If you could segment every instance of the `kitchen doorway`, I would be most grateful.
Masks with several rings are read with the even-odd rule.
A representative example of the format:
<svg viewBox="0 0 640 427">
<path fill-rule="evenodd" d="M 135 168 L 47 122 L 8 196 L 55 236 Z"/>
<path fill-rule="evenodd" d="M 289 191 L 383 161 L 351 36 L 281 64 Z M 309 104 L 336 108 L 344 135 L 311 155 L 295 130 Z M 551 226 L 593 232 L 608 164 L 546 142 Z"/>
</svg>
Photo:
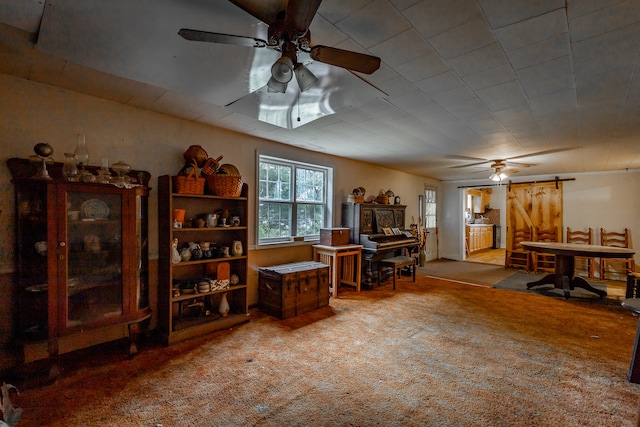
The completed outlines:
<svg viewBox="0 0 640 427">
<path fill-rule="evenodd" d="M 494 186 L 473 187 L 465 189 L 464 204 L 465 261 L 478 263 L 504 266 L 505 249 L 503 231 L 503 225 L 505 221 L 506 205 L 506 196 L 505 187 L 501 185 L 493 185 Z"/>
</svg>

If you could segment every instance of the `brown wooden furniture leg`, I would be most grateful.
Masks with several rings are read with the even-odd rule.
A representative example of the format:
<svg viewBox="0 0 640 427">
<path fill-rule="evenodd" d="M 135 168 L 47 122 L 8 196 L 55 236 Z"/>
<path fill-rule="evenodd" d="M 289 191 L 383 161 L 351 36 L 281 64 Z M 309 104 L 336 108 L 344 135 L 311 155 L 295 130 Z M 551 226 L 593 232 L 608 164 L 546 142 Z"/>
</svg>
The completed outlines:
<svg viewBox="0 0 640 427">
<path fill-rule="evenodd" d="M 131 358 L 138 352 L 137 344 L 140 333 L 146 331 L 151 317 L 151 313 L 143 318 L 134 322 L 128 324 L 129 338 L 130 343 L 128 357 Z"/>
<path fill-rule="evenodd" d="M 607 294 L 606 292 L 593 287 L 584 279 L 575 275 L 575 260 L 574 256 L 560 255 L 556 255 L 556 259 L 554 273 L 548 275 L 537 281 L 527 283 L 527 289 L 545 284 L 552 284 L 557 289 L 563 289 L 565 299 L 570 298 L 570 290 L 579 287 L 597 294 L 600 298 L 604 298 Z M 565 275 L 568 280 L 564 280 Z"/>
</svg>

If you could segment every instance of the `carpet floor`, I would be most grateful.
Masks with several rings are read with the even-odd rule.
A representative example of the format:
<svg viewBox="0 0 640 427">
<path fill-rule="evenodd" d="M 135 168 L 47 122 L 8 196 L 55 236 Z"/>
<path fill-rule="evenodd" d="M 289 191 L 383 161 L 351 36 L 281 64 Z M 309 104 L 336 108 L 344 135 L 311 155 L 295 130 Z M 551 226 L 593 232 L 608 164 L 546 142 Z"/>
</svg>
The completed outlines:
<svg viewBox="0 0 640 427">
<path fill-rule="evenodd" d="M 494 285 L 495 288 L 512 290 L 553 297 L 564 298 L 564 294 L 562 289 L 556 289 L 553 285 L 549 284 L 542 285 L 527 289 L 527 283 L 537 281 L 547 275 L 545 274 L 534 274 L 521 271 L 517 271 Z M 618 304 L 625 298 L 626 290 L 626 282 L 622 281 L 604 280 L 606 281 L 590 278 L 586 280 L 595 288 L 600 290 L 607 291 L 607 296 L 600 302 Z M 577 287 L 570 291 L 570 299 L 595 300 L 599 300 L 599 295 L 584 289 Z"/>
<path fill-rule="evenodd" d="M 347 287 L 327 307 L 286 320 L 278 320 L 256 309 L 251 311 L 251 322 L 238 328 L 164 348 L 147 341 L 134 359 L 126 360 L 124 347 L 106 352 L 97 348 L 61 359 L 62 376 L 52 385 L 30 386 L 28 382 L 15 384 L 22 388 L 19 402 L 24 411 L 20 426 L 264 426 L 634 426 L 639 386 L 625 381 L 638 319 L 618 305 L 595 304 L 577 299 L 566 300 L 483 286 L 473 286 L 421 276 L 414 283 L 404 276 L 394 292 L 389 283 L 358 294 Z"/>
<path fill-rule="evenodd" d="M 458 281 L 460 282 L 491 286 L 507 278 L 519 270 L 512 269 L 506 269 L 502 266 L 472 262 L 456 261 L 444 259 L 435 260 L 427 262 L 424 267 L 419 267 L 419 273 L 428 276 Z"/>
</svg>

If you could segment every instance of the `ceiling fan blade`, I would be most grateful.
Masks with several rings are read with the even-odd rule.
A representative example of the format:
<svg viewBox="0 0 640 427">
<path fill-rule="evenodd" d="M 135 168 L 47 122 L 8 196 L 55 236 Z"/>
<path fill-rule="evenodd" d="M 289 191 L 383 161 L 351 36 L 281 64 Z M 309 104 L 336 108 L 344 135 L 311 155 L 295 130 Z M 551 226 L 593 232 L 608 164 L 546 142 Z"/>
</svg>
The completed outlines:
<svg viewBox="0 0 640 427">
<path fill-rule="evenodd" d="M 188 29 L 180 29 L 178 34 L 185 39 L 191 41 L 195 41 L 215 43 L 237 45 L 252 47 L 263 47 L 268 46 L 267 41 L 257 38 L 210 32 Z"/>
<path fill-rule="evenodd" d="M 514 166 L 522 168 L 526 168 L 534 166 L 536 166 L 537 165 L 533 163 L 529 163 L 513 162 L 509 160 L 504 163 L 508 166 Z"/>
<path fill-rule="evenodd" d="M 296 34 L 302 34 L 306 33 L 322 1 L 323 0 L 289 0 L 285 18 L 285 28 L 290 29 L 288 30 L 295 29 Z"/>
<path fill-rule="evenodd" d="M 312 48 L 310 54 L 312 59 L 321 62 L 351 70 L 367 74 L 371 74 L 379 68 L 381 60 L 377 57 L 336 48 L 318 45 Z"/>
<path fill-rule="evenodd" d="M 270 26 L 274 24 L 284 17 L 287 10 L 287 0 L 273 0 L 269 1 L 259 0 L 229 0 L 229 1 L 256 18 Z"/>
<path fill-rule="evenodd" d="M 478 166 L 490 163 L 492 162 L 489 160 L 486 160 L 478 162 L 461 165 L 454 166 L 448 167 L 453 169 L 458 168 L 464 168 L 469 167 Z"/>
<path fill-rule="evenodd" d="M 568 147 L 564 148 L 561 148 L 553 149 L 537 152 L 511 157 L 509 157 L 507 161 L 523 158 L 551 154 L 559 152 L 567 151 L 572 150 L 577 148 L 579 147 Z"/>
</svg>

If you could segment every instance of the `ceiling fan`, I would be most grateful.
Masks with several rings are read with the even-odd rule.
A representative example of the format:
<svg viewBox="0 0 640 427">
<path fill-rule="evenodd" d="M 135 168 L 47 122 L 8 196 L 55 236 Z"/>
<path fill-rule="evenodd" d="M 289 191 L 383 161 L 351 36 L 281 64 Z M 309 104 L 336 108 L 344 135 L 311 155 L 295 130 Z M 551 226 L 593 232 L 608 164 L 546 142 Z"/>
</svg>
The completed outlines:
<svg viewBox="0 0 640 427">
<path fill-rule="evenodd" d="M 503 159 L 497 159 L 491 160 L 460 156 L 449 156 L 452 158 L 474 160 L 478 160 L 477 162 L 461 165 L 452 166 L 449 168 L 461 168 L 479 166 L 489 163 L 488 167 L 492 172 L 489 178 L 494 181 L 498 182 L 508 177 L 508 174 L 518 173 L 517 168 L 525 168 L 537 165 L 533 163 L 527 163 L 515 162 L 512 160 L 551 154 L 571 150 L 577 147 L 568 147 L 548 150 L 521 155 Z"/>
<path fill-rule="evenodd" d="M 280 58 L 271 67 L 271 77 L 267 85 L 270 92 L 284 93 L 294 74 L 302 92 L 317 82 L 317 77 L 299 61 L 297 56 L 299 52 L 309 53 L 313 60 L 361 73 L 370 74 L 376 71 L 380 66 L 380 58 L 373 56 L 321 45 L 311 46 L 311 38 L 309 27 L 320 5 L 322 0 L 273 0 L 269 1 L 247 0 L 228 0 L 248 13 L 268 25 L 268 40 L 252 37 L 234 35 L 183 28 L 177 33 L 186 40 L 226 44 L 257 48 L 271 48 L 282 53 Z"/>
</svg>

